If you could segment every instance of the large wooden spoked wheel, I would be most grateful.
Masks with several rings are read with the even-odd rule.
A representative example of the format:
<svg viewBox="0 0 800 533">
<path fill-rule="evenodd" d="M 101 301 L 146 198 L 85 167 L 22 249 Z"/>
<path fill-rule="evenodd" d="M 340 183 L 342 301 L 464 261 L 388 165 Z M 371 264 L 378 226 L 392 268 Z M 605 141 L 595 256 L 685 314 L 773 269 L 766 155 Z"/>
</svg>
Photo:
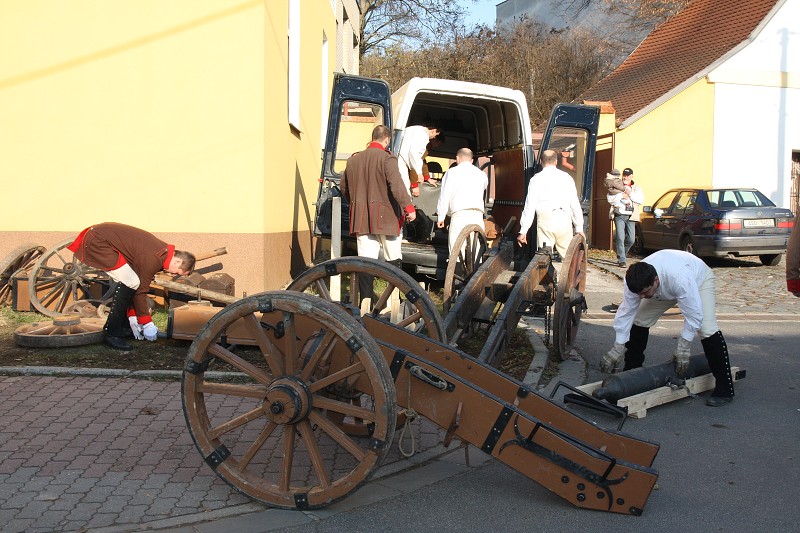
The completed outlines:
<svg viewBox="0 0 800 533">
<path fill-rule="evenodd" d="M 447 312 L 457 298 L 460 292 L 474 273 L 484 261 L 487 250 L 487 241 L 484 230 L 479 225 L 471 224 L 462 229 L 455 241 L 453 248 L 448 260 L 443 291 L 443 301 L 444 311 Z"/>
<path fill-rule="evenodd" d="M 561 360 L 567 360 L 574 343 L 578 330 L 582 313 L 586 306 L 584 296 L 588 264 L 588 253 L 585 239 L 580 235 L 575 235 L 570 243 L 565 257 L 562 261 L 562 266 L 558 278 L 556 297 L 554 304 L 553 331 L 556 350 Z"/>
<path fill-rule="evenodd" d="M 30 303 L 39 312 L 47 316 L 58 316 L 64 313 L 66 307 L 71 303 L 78 300 L 95 298 L 90 290 L 90 285 L 99 284 L 100 300 L 109 299 L 113 292 L 113 283 L 105 272 L 82 263 L 73 257 L 73 253 L 66 248 L 75 239 L 70 239 L 60 243 L 42 255 L 31 269 L 28 286 Z"/>
<path fill-rule="evenodd" d="M 317 297 L 291 291 L 272 291 L 248 297 L 224 308 L 201 329 L 189 349 L 182 381 L 183 407 L 189 430 L 201 455 L 222 479 L 246 495 L 276 507 L 296 509 L 324 507 L 352 492 L 369 478 L 389 449 L 395 428 L 396 398 L 392 375 L 377 343 L 354 317 L 340 306 Z M 363 421 L 371 427 L 369 436 L 350 437 L 330 419 L 329 412 Z M 240 345 L 234 353 L 224 341 L 227 330 L 242 327 L 257 343 L 248 349 Z M 370 406 L 358 406 L 330 397 L 338 388 L 360 391 L 374 399 Z"/>
<path fill-rule="evenodd" d="M 0 263 L 0 305 L 11 305 L 13 297 L 13 279 L 27 272 L 42 255 L 46 251 L 45 247 L 32 244 L 25 244 L 15 249 L 6 256 Z"/>
<path fill-rule="evenodd" d="M 80 346 L 95 343 L 102 341 L 105 320 L 100 318 L 87 318 L 61 316 L 55 318 L 51 321 L 33 323 L 20 326 L 14 332 L 13 336 L 16 344 L 21 346 L 39 348 L 52 348 Z"/>
<path fill-rule="evenodd" d="M 373 294 L 362 296 L 371 298 L 369 312 L 372 316 L 392 321 L 396 325 L 445 343 L 446 337 L 443 320 L 430 297 L 409 274 L 383 261 L 362 257 L 345 257 L 326 261 L 306 270 L 295 279 L 286 289 L 315 295 L 327 300 L 358 307 L 362 299 L 359 286 L 359 279 L 363 276 L 373 276 Z M 402 312 L 393 319 L 389 300 L 395 288 L 399 291 Z M 334 297 L 331 293 L 331 278 L 335 276 L 340 276 L 341 297 Z"/>
</svg>

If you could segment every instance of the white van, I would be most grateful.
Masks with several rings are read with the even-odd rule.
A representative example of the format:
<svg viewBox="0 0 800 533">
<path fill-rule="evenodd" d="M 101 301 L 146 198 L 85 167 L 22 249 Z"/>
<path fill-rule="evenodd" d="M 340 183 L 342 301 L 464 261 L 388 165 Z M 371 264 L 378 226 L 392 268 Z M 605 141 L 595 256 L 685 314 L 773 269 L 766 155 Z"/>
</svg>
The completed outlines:
<svg viewBox="0 0 800 533">
<path fill-rule="evenodd" d="M 475 163 L 489 175 L 489 186 L 485 199 L 487 216 L 512 239 L 516 236 L 529 180 L 539 168 L 525 97 L 522 92 L 502 87 L 444 79 L 413 78 L 390 96 L 388 84 L 380 80 L 337 74 L 333 90 L 316 212 L 315 234 L 323 239 L 331 236 L 331 198 L 340 195 L 338 184 L 347 159 L 353 153 L 364 149 L 375 126 L 381 124 L 389 126 L 393 133 L 391 149 L 397 151 L 406 126 L 433 123 L 439 128 L 444 142 L 428 151 L 428 157 L 446 162 L 454 159 L 457 149 L 467 146 L 475 153 Z M 548 148 L 561 152 L 559 167 L 574 177 L 585 215 L 585 231 L 588 236 L 588 215 L 599 113 L 598 107 L 573 104 L 558 104 L 553 110 L 548 124 L 542 135 L 538 153 Z M 443 279 L 449 257 L 446 230 L 435 228 L 435 211 L 439 188 L 420 186 L 420 196 L 412 198 L 417 209 L 431 221 L 427 226 L 416 224 L 415 228 L 430 227 L 430 231 L 407 232 L 402 247 L 404 269 L 411 273 Z M 342 204 L 342 230 L 345 254 L 355 254 L 355 242 L 349 235 L 349 209 L 344 198 Z M 522 254 L 528 259 L 535 253 L 535 243 Z M 536 243 L 534 224 L 529 242 Z"/>
</svg>

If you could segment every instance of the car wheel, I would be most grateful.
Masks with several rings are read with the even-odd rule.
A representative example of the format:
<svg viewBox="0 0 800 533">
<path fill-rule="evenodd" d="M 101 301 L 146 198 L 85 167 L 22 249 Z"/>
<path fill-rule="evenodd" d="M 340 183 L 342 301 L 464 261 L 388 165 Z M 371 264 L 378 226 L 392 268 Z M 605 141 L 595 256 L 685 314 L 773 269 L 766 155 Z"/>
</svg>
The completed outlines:
<svg viewBox="0 0 800 533">
<path fill-rule="evenodd" d="M 641 228 L 638 222 L 635 226 L 635 237 L 634 242 L 630 250 L 633 255 L 641 256 L 645 255 L 645 249 L 643 237 Z"/>
<path fill-rule="evenodd" d="M 762 264 L 766 266 L 775 266 L 779 264 L 782 258 L 782 254 L 766 254 L 764 255 L 760 255 L 759 258 Z"/>
<path fill-rule="evenodd" d="M 697 256 L 697 253 L 693 239 L 689 236 L 685 236 L 681 241 L 681 246 L 680 244 L 680 249 L 691 254 Z"/>
</svg>

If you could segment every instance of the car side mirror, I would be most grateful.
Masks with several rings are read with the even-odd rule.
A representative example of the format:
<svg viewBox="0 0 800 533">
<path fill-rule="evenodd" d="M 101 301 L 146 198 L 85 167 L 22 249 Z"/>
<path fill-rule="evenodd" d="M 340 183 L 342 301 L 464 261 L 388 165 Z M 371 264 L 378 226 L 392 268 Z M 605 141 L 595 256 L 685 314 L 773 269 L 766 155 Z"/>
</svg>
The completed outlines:
<svg viewBox="0 0 800 533">
<path fill-rule="evenodd" d="M 652 211 L 652 206 L 643 206 L 642 209 L 643 212 L 647 213 L 651 213 Z"/>
</svg>

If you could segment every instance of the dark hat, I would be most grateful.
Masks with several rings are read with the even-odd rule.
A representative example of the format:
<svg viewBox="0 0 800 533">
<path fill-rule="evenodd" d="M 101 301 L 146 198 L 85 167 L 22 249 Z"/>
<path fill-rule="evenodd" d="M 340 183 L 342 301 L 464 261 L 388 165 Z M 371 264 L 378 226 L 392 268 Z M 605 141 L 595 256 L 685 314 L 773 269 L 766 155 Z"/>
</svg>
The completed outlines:
<svg viewBox="0 0 800 533">
<path fill-rule="evenodd" d="M 609 175 L 613 176 L 618 177 L 620 176 L 620 172 L 619 170 L 615 168 L 610 171 Z"/>
<path fill-rule="evenodd" d="M 633 170 L 630 168 L 625 168 L 623 171 L 623 175 L 626 176 L 631 175 L 633 174 Z"/>
</svg>

